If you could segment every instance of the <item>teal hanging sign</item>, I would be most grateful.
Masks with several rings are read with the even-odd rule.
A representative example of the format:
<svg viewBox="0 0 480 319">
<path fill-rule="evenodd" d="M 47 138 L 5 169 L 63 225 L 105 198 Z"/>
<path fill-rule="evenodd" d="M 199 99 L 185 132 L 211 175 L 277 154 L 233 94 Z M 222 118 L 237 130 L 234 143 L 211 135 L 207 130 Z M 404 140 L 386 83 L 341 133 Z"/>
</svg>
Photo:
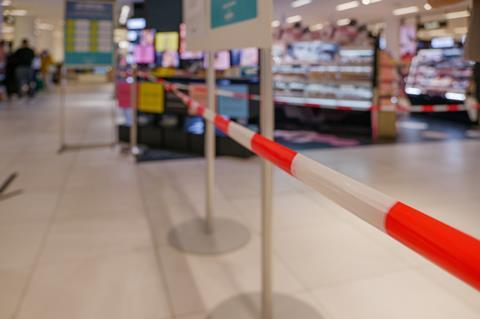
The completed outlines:
<svg viewBox="0 0 480 319">
<path fill-rule="evenodd" d="M 257 0 L 211 0 L 211 29 L 219 28 L 238 23 L 250 20 L 257 18 L 258 12 Z"/>
</svg>

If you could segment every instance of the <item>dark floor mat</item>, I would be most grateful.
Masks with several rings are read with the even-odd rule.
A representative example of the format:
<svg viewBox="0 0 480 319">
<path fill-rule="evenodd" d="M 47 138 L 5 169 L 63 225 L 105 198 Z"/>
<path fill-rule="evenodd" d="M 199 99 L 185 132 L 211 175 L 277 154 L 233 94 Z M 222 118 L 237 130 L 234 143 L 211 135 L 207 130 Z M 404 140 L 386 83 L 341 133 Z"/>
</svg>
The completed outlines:
<svg viewBox="0 0 480 319">
<path fill-rule="evenodd" d="M 153 149 L 143 151 L 140 155 L 137 156 L 137 163 L 156 161 L 176 160 L 183 159 L 187 159 L 198 158 L 201 156 L 196 154 L 191 154 L 167 150 Z"/>
</svg>

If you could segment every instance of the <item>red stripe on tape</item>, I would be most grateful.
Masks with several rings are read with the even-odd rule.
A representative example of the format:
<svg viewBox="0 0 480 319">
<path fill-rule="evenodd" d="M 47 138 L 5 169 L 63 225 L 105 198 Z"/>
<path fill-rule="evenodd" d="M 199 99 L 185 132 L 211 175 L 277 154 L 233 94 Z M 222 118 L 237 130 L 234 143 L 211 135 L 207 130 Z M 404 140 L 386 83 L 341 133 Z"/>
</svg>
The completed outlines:
<svg viewBox="0 0 480 319">
<path fill-rule="evenodd" d="M 432 105 L 426 105 L 422 106 L 422 112 L 434 112 L 434 106 Z"/>
<path fill-rule="evenodd" d="M 196 111 L 198 115 L 203 117 L 205 112 L 205 108 L 203 106 L 199 106 L 196 110 Z"/>
<path fill-rule="evenodd" d="M 228 119 L 220 115 L 216 115 L 214 120 L 215 124 L 215 126 L 223 132 L 223 133 L 228 134 L 228 130 L 230 122 Z"/>
<path fill-rule="evenodd" d="M 460 110 L 460 105 L 448 105 L 448 107 L 447 107 L 449 112 L 455 112 Z"/>
<path fill-rule="evenodd" d="M 286 147 L 272 141 L 258 134 L 255 134 L 252 140 L 252 148 L 255 153 L 260 156 L 274 163 L 274 164 L 290 174 L 292 174 L 291 168 L 293 160 L 298 153 Z"/>
<path fill-rule="evenodd" d="M 347 111 L 351 111 L 354 109 L 351 107 L 339 106 L 341 107 L 336 107 L 337 110 Z"/>
<path fill-rule="evenodd" d="M 453 228 L 402 203 L 398 202 L 387 214 L 385 224 L 388 234 L 443 268 L 472 286 L 480 291 L 480 240 Z"/>
</svg>

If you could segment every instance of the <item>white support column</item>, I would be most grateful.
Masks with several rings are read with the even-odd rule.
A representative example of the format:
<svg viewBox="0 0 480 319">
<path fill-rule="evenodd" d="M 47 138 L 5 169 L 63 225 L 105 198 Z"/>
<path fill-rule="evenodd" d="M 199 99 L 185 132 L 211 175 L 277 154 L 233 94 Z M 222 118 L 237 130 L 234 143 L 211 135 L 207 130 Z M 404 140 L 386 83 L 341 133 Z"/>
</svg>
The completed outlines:
<svg viewBox="0 0 480 319">
<path fill-rule="evenodd" d="M 387 46 L 387 50 L 391 53 L 394 59 L 400 59 L 400 34 L 401 18 L 394 16 L 390 16 L 386 18 L 385 38 Z"/>
</svg>

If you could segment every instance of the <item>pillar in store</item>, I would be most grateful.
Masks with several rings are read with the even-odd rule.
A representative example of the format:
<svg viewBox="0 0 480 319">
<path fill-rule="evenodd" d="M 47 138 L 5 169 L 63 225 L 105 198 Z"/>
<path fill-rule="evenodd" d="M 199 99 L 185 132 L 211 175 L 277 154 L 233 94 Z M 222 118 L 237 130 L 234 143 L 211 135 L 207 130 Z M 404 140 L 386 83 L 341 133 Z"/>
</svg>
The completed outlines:
<svg viewBox="0 0 480 319">
<path fill-rule="evenodd" d="M 40 52 L 44 50 L 47 50 L 51 52 L 53 47 L 54 47 L 54 43 L 53 30 L 40 30 L 42 31 L 38 31 L 38 34 L 36 38 L 36 49 Z"/>
<path fill-rule="evenodd" d="M 398 60 L 400 57 L 400 36 L 401 18 L 394 16 L 389 16 L 386 20 L 386 25 L 384 35 L 385 33 L 385 37 L 387 49 L 391 54 L 393 58 Z"/>
<path fill-rule="evenodd" d="M 32 16 L 16 16 L 15 19 L 14 47 L 18 47 L 23 39 L 28 39 L 32 46 L 36 46 L 35 27 L 35 18 Z"/>
</svg>

